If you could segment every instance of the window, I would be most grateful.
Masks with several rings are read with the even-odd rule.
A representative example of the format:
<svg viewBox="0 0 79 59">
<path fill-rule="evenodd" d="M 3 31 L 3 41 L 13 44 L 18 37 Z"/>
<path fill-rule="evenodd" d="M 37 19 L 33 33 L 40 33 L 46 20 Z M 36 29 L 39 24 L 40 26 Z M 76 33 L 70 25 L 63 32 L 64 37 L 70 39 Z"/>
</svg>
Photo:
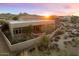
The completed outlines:
<svg viewBox="0 0 79 59">
<path fill-rule="evenodd" d="M 16 28 L 15 32 L 16 31 L 15 33 L 18 34 L 18 30 Z"/>
<path fill-rule="evenodd" d="M 21 28 L 16 28 L 13 30 L 14 34 L 20 34 L 21 32 Z"/>
<path fill-rule="evenodd" d="M 21 33 L 21 28 L 18 29 L 19 32 L 17 33 Z"/>
</svg>

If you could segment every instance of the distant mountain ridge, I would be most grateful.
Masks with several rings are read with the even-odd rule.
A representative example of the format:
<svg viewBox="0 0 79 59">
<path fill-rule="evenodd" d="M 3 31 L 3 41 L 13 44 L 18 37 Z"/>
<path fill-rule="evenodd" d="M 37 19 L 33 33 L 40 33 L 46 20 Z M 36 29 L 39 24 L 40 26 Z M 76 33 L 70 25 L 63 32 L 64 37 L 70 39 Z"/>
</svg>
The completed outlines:
<svg viewBox="0 0 79 59">
<path fill-rule="evenodd" d="M 13 14 L 9 13 L 3 13 L 1 14 L 0 15 L 0 19 L 12 20 L 14 16 L 15 17 L 16 17 L 20 20 L 24 20 L 37 19 L 48 19 L 43 16 L 38 15 L 34 15 L 26 13 Z M 48 18 L 51 19 L 52 19 L 52 15 L 51 17 Z M 54 17 L 53 16 L 53 18 L 54 18 Z"/>
</svg>

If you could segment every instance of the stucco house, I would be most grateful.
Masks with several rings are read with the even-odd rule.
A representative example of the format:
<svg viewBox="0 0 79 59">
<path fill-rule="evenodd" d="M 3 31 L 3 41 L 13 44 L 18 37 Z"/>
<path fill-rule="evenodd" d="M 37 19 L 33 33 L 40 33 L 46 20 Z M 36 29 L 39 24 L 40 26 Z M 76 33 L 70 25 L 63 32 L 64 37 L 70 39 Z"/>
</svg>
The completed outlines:
<svg viewBox="0 0 79 59">
<path fill-rule="evenodd" d="M 3 32 L 4 32 L 3 37 L 4 35 L 5 40 L 7 43 L 7 44 L 11 51 L 18 51 L 22 50 L 26 48 L 32 47 L 35 43 L 36 42 L 37 42 L 40 37 L 41 39 L 41 37 L 45 32 L 45 34 L 49 34 L 54 31 L 55 25 L 54 26 L 55 22 L 54 20 L 47 20 L 43 19 L 45 20 L 25 20 L 27 21 L 23 20 L 19 20 L 13 21 L 15 20 L 10 20 L 6 22 L 8 26 L 7 25 L 8 29 L 6 31 L 6 28 L 5 28 Z M 5 27 L 7 26 L 3 26 Z"/>
<path fill-rule="evenodd" d="M 25 31 L 26 33 L 27 29 L 29 26 L 33 28 L 31 30 L 33 31 L 31 32 L 37 34 L 47 32 L 51 33 L 52 30 L 53 32 L 53 28 L 54 20 L 31 20 L 23 21 L 25 20 L 21 21 L 9 21 L 7 22 L 9 26 L 9 28 L 11 35 L 12 39 L 18 39 L 16 38 L 21 39 L 26 38 L 24 37 L 25 35 Z"/>
</svg>

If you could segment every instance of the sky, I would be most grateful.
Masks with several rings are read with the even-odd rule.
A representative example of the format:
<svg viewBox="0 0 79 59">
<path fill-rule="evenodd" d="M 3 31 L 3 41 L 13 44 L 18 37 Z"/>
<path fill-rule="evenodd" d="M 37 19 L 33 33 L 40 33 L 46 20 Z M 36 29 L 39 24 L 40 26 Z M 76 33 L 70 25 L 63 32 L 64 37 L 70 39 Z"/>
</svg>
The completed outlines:
<svg viewBox="0 0 79 59">
<path fill-rule="evenodd" d="M 78 15 L 79 17 L 79 3 L 0 3 L 0 13 L 10 13 L 15 14 L 22 13 L 26 12 L 25 13 L 33 14 L 42 15 L 48 14 L 51 15 Z"/>
</svg>

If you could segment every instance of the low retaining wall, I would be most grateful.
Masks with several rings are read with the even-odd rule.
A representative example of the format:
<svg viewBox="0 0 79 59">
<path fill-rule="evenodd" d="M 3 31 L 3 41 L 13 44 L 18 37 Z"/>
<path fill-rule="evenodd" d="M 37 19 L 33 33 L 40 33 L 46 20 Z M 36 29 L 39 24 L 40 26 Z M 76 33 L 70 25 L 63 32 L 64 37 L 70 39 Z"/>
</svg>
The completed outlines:
<svg viewBox="0 0 79 59">
<path fill-rule="evenodd" d="M 4 39 L 8 47 L 10 48 L 11 44 L 10 42 L 3 32 L 0 30 L 0 32 Z"/>
<path fill-rule="evenodd" d="M 1 31 L 2 34 L 11 52 L 12 51 L 20 51 L 26 48 L 27 49 L 29 49 L 35 46 L 36 44 L 40 42 L 40 40 L 44 35 L 44 34 L 39 37 L 32 39 L 22 42 L 15 44 L 11 45 L 10 41 L 9 41 L 3 32 Z M 58 30 L 62 28 L 60 27 L 61 28 L 56 29 L 56 31 L 55 31 L 50 34 L 46 35 L 49 37 L 50 40 L 56 32 L 57 30 L 58 32 Z"/>
<path fill-rule="evenodd" d="M 7 44 L 10 50 L 10 51 L 14 52 L 12 51 L 20 51 L 26 48 L 27 49 L 29 49 L 33 47 L 38 43 L 40 42 L 40 39 L 44 36 L 42 35 L 39 37 L 32 39 L 22 42 L 15 44 L 11 45 L 10 41 L 8 39 L 2 31 L 1 32 L 2 36 L 4 37 L 5 41 Z"/>
<path fill-rule="evenodd" d="M 9 50 L 14 51 L 20 51 L 24 49 L 29 49 L 33 48 L 36 44 L 40 42 L 41 37 L 39 37 L 37 38 L 28 40 L 28 41 L 21 42 L 16 44 L 11 45 L 11 49 Z"/>
</svg>

